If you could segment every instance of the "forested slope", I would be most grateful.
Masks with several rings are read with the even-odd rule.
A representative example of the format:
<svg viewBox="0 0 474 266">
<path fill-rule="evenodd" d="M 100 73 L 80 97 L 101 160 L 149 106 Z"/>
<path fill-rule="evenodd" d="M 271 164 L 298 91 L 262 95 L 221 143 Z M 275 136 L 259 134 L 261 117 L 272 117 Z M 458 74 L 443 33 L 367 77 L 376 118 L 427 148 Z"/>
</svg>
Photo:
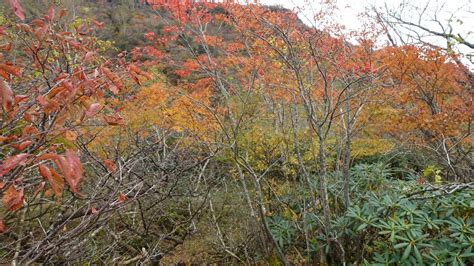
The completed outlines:
<svg viewBox="0 0 474 266">
<path fill-rule="evenodd" d="M 189 1 L 158 1 L 153 7 L 142 1 L 8 1 L 0 6 L 0 97 L 2 109 L 0 124 L 0 195 L 0 256 L 2 263 L 25 264 L 29 263 L 168 264 L 184 263 L 295 264 L 340 265 L 344 264 L 391 265 L 436 264 L 470 265 L 474 260 L 472 97 L 474 79 L 458 46 L 470 47 L 466 36 L 440 35 L 448 44 L 448 48 L 426 42 L 397 43 L 392 36 L 401 22 L 393 23 L 389 14 L 376 9 L 363 30 L 347 33 L 333 20 L 332 3 L 319 4 L 314 19 L 319 26 L 304 24 L 296 12 L 279 7 L 256 5 L 197 3 Z"/>
</svg>

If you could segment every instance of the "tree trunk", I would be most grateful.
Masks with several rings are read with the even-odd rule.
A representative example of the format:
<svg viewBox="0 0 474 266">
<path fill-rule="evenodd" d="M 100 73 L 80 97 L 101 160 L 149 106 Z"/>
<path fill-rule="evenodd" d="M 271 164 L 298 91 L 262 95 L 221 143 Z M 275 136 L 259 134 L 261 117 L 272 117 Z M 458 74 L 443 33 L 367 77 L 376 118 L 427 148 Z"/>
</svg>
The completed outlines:
<svg viewBox="0 0 474 266">
<path fill-rule="evenodd" d="M 329 238 L 330 226 L 330 218 L 331 214 L 328 197 L 326 179 L 327 170 L 326 167 L 326 161 L 324 147 L 324 141 L 322 129 L 321 127 L 318 128 L 319 150 L 318 160 L 319 162 L 319 189 L 320 199 L 323 211 L 324 218 L 323 221 L 325 233 Z"/>
<path fill-rule="evenodd" d="M 343 172 L 344 192 L 344 204 L 346 209 L 350 206 L 350 170 L 351 158 L 352 124 L 350 114 L 350 99 L 347 99 L 346 108 L 346 118 L 345 135 L 345 139 L 344 162 Z"/>
</svg>

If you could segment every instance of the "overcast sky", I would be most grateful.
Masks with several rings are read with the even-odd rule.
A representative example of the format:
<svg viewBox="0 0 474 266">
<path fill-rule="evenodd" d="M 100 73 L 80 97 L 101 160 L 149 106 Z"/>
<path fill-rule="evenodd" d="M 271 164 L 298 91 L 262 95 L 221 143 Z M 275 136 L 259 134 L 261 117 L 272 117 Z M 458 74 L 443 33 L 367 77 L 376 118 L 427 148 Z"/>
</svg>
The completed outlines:
<svg viewBox="0 0 474 266">
<path fill-rule="evenodd" d="M 371 6 L 382 7 L 386 4 L 390 8 L 395 8 L 401 4 L 404 0 L 332 0 L 334 2 L 336 2 L 339 9 L 336 14 L 339 21 L 349 29 L 355 29 L 361 26 L 360 20 L 356 15 L 364 11 L 366 8 Z M 429 1 L 431 10 L 444 4 L 442 9 L 451 13 L 455 12 L 459 18 L 463 20 L 463 24 L 460 28 L 466 34 L 470 31 L 474 31 L 474 0 L 405 0 L 405 2 L 409 2 L 410 4 L 422 7 Z M 321 0 L 260 0 L 261 4 L 276 5 L 280 5 L 291 9 L 296 8 L 304 8 L 304 12 L 307 16 L 311 13 L 308 8 L 309 5 L 316 9 L 321 6 Z M 324 2 L 332 1 L 327 0 Z"/>
<path fill-rule="evenodd" d="M 439 14 L 438 20 L 445 26 L 450 16 L 455 13 L 455 21 L 451 23 L 454 29 L 454 34 L 459 34 L 469 42 L 474 42 L 474 0 L 260 0 L 261 4 L 272 5 L 279 5 L 291 9 L 300 10 L 302 20 L 306 18 L 312 18 L 313 10 L 320 10 L 322 5 L 321 2 L 327 2 L 329 1 L 336 2 L 338 9 L 335 14 L 334 20 L 344 25 L 349 30 L 356 30 L 361 28 L 363 23 L 357 15 L 363 12 L 368 8 L 373 6 L 378 7 L 398 10 L 401 3 L 405 2 L 418 8 L 423 8 L 428 4 L 422 24 L 428 28 L 440 31 L 440 25 L 430 20 L 433 16 L 435 10 L 443 10 Z M 415 12 L 404 12 L 406 20 L 417 21 L 419 17 Z M 446 44 L 445 40 L 440 38 L 433 38 L 428 41 L 444 47 Z M 458 46 L 459 51 L 464 54 L 474 54 L 474 50 L 463 46 Z M 474 71 L 474 61 L 464 60 L 470 69 Z"/>
</svg>

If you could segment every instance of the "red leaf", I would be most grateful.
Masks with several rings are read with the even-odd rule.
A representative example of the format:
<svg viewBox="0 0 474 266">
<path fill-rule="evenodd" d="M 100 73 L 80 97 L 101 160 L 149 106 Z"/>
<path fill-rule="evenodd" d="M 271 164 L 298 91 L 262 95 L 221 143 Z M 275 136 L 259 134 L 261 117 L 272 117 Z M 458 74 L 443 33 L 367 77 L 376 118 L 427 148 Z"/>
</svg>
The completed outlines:
<svg viewBox="0 0 474 266">
<path fill-rule="evenodd" d="M 112 86 L 108 89 L 115 95 L 117 95 L 119 92 L 119 88 L 116 86 Z"/>
<path fill-rule="evenodd" d="M 87 117 L 91 117 L 97 114 L 100 110 L 101 109 L 101 105 L 98 103 L 94 103 L 89 106 L 89 107 L 86 111 L 86 113 L 85 113 Z"/>
<path fill-rule="evenodd" d="M 138 75 L 132 72 L 130 72 L 130 74 L 134 81 L 139 85 L 141 85 L 141 83 L 139 79 Z"/>
<path fill-rule="evenodd" d="M 8 157 L 4 160 L 0 166 L 0 177 L 5 175 L 8 173 L 18 165 L 20 164 L 23 165 L 28 157 L 31 155 L 29 154 L 23 153 Z"/>
<path fill-rule="evenodd" d="M 84 62 L 88 62 L 92 61 L 93 58 L 94 60 L 94 52 L 89 51 L 89 52 L 86 53 L 83 59 Z"/>
<path fill-rule="evenodd" d="M 12 184 L 5 192 L 2 199 L 3 199 L 4 204 L 10 211 L 14 211 L 22 207 L 23 203 L 23 198 L 24 196 L 23 189 L 19 190 L 16 190 Z"/>
<path fill-rule="evenodd" d="M 104 22 L 100 22 L 96 20 L 93 20 L 92 23 L 99 29 L 103 28 L 104 26 Z"/>
<path fill-rule="evenodd" d="M 49 22 L 52 22 L 54 19 L 55 14 L 55 10 L 53 5 L 51 5 L 46 16 L 45 15 L 45 19 Z"/>
<path fill-rule="evenodd" d="M 20 5 L 18 1 L 19 0 L 9 0 L 9 2 L 13 11 L 17 17 L 21 19 L 21 20 L 25 20 L 25 17 L 23 9 Z"/>
<path fill-rule="evenodd" d="M 63 72 L 58 75 L 57 76 L 54 80 L 56 82 L 63 80 L 67 78 L 68 78 L 69 75 Z"/>
<path fill-rule="evenodd" d="M 79 182 L 82 178 L 83 174 L 83 170 L 82 165 L 79 158 L 73 150 L 67 150 L 64 156 L 58 156 L 55 162 L 62 172 L 66 181 L 74 193 L 79 193 L 77 187 Z"/>
<path fill-rule="evenodd" d="M 6 226 L 4 221 L 2 220 L 4 219 L 0 220 L 0 233 L 2 233 L 6 231 Z"/>
<path fill-rule="evenodd" d="M 40 95 L 36 97 L 36 100 L 43 109 L 46 114 L 48 114 L 59 109 L 60 106 L 58 102 L 54 100 L 45 98 L 43 95 Z"/>
<path fill-rule="evenodd" d="M 150 40 L 148 41 L 153 41 L 155 34 L 154 32 L 149 32 L 144 35 L 145 39 Z"/>
<path fill-rule="evenodd" d="M 45 107 L 49 104 L 48 103 L 43 95 L 40 95 L 36 97 L 36 101 L 43 107 Z"/>
<path fill-rule="evenodd" d="M 8 43 L 0 45 L 0 51 L 9 51 L 11 50 L 13 46 L 12 43 Z"/>
<path fill-rule="evenodd" d="M 417 181 L 417 182 L 419 185 L 423 185 L 426 181 L 424 176 L 420 176 Z"/>
<path fill-rule="evenodd" d="M 36 197 L 36 196 L 40 191 L 44 189 L 46 182 L 44 181 L 42 181 L 38 186 L 33 195 L 35 195 L 32 197 Z"/>
</svg>

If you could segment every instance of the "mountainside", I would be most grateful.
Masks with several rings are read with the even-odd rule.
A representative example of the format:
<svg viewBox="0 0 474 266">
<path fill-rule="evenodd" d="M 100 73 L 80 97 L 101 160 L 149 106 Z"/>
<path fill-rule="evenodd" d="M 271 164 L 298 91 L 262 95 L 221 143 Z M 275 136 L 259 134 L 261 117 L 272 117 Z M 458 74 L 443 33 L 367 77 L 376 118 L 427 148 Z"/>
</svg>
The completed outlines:
<svg viewBox="0 0 474 266">
<path fill-rule="evenodd" d="M 334 1 L 307 2 L 320 28 L 309 27 L 299 19 L 297 11 L 254 4 L 242 5 L 227 1 L 88 1 L 7 0 L 0 8 L 0 264 L 24 265 L 37 264 L 127 264 L 374 265 L 471 265 L 474 261 L 472 241 L 474 237 L 474 170 L 472 74 L 462 63 L 465 56 L 457 47 L 471 43 L 462 37 L 438 33 L 449 45 L 441 48 L 422 36 L 411 36 L 418 41 L 396 43 L 401 29 L 424 30 L 424 20 L 406 21 L 403 15 L 412 6 L 405 0 L 395 13 L 374 9 L 364 29 L 347 33 L 334 19 Z M 424 5 L 408 15 L 432 11 Z M 452 29 L 454 21 L 438 22 L 446 29 Z M 392 43 L 381 42 L 388 35 Z"/>
</svg>

